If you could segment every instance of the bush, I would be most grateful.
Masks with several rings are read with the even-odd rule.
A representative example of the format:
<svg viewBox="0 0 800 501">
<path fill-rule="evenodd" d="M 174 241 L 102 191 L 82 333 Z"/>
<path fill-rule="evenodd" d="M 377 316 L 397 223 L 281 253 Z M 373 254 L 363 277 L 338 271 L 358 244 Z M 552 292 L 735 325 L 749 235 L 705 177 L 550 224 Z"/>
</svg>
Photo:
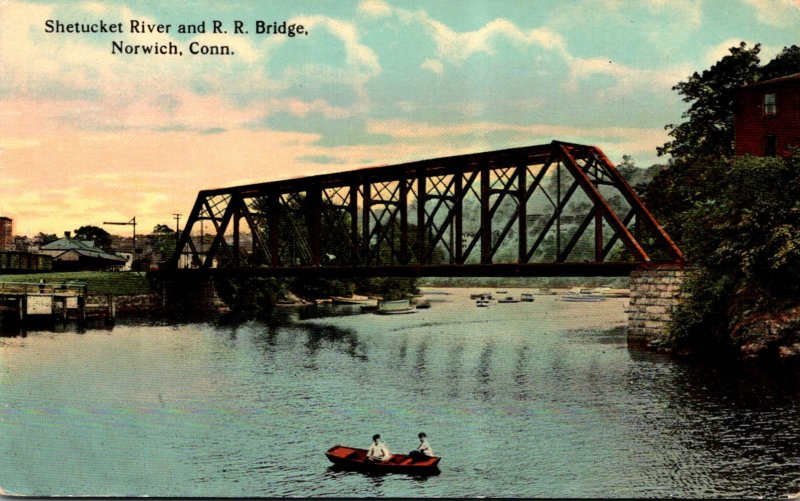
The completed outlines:
<svg viewBox="0 0 800 501">
<path fill-rule="evenodd" d="M 679 166 L 667 176 L 673 180 L 660 195 L 662 201 L 674 200 L 676 204 L 661 203 L 658 208 L 670 227 L 678 227 L 684 251 L 690 263 L 698 267 L 683 284 L 687 297 L 674 314 L 671 338 L 676 348 L 715 349 L 731 343 L 732 320 L 740 321 L 744 312 L 775 312 L 793 307 L 800 302 L 800 157 L 796 155 L 786 159 L 745 157 L 708 163 L 700 162 Z"/>
</svg>

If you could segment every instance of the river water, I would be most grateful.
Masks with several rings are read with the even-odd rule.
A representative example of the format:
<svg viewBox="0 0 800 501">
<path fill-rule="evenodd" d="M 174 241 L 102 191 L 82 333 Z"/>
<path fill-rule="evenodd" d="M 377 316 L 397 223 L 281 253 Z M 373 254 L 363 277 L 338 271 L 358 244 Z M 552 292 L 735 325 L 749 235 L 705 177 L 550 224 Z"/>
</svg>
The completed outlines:
<svg viewBox="0 0 800 501">
<path fill-rule="evenodd" d="M 794 368 L 748 369 L 698 367 L 627 349 L 624 334 L 626 298 L 592 303 L 568 303 L 555 296 L 537 296 L 535 302 L 474 307 L 467 289 L 437 289 L 450 294 L 430 294 L 432 308 L 408 316 L 348 315 L 348 308 L 281 309 L 281 321 L 237 325 L 137 325 L 120 323 L 109 329 L 56 332 L 41 331 L 0 339 L 0 483 L 5 492 L 33 495 L 268 496 L 723 497 L 783 496 L 800 490 L 800 375 Z M 418 431 L 425 431 L 436 454 L 443 457 L 440 475 L 422 478 L 399 475 L 372 476 L 332 469 L 323 452 L 337 443 L 366 448 L 373 433 L 381 433 L 391 450 L 404 453 L 416 446 Z"/>
</svg>

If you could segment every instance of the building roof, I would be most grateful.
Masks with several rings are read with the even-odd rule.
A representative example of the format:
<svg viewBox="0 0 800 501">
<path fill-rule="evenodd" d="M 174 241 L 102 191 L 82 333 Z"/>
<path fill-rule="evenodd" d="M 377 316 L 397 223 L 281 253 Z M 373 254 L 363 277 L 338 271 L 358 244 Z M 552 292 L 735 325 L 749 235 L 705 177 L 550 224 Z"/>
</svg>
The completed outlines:
<svg viewBox="0 0 800 501">
<path fill-rule="evenodd" d="M 39 247 L 43 251 L 73 251 L 82 256 L 104 259 L 117 262 L 124 263 L 126 260 L 122 257 L 115 254 L 109 253 L 95 246 L 93 241 L 86 241 L 78 240 L 67 237 L 63 238 Z"/>
<path fill-rule="evenodd" d="M 744 89 L 776 84 L 781 84 L 786 82 L 795 81 L 800 81 L 800 73 L 792 74 L 777 78 L 761 81 L 741 87 Z"/>
</svg>

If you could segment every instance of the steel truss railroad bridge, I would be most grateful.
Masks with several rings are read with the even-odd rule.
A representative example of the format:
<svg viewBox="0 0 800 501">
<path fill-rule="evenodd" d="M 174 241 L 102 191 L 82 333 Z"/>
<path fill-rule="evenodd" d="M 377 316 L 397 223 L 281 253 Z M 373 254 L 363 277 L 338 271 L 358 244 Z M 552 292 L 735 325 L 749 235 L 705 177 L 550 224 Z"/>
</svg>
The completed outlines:
<svg viewBox="0 0 800 501">
<path fill-rule="evenodd" d="M 167 270 L 231 275 L 348 277 L 355 276 L 623 276 L 642 266 L 683 264 L 682 253 L 602 151 L 596 147 L 555 141 L 548 144 L 455 156 L 199 192 Z"/>
</svg>

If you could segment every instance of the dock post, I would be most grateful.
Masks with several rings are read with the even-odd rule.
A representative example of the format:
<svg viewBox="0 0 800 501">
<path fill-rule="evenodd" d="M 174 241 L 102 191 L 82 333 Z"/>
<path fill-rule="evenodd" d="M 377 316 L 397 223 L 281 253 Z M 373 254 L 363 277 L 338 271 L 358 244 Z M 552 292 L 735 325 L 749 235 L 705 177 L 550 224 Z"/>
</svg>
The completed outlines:
<svg viewBox="0 0 800 501">
<path fill-rule="evenodd" d="M 85 294 L 78 296 L 78 317 L 80 322 L 85 322 L 87 317 L 86 316 L 86 310 L 85 306 L 86 302 L 86 298 Z"/>
<path fill-rule="evenodd" d="M 115 316 L 115 308 L 113 298 L 113 294 L 107 294 L 107 320 L 114 320 Z"/>
</svg>

